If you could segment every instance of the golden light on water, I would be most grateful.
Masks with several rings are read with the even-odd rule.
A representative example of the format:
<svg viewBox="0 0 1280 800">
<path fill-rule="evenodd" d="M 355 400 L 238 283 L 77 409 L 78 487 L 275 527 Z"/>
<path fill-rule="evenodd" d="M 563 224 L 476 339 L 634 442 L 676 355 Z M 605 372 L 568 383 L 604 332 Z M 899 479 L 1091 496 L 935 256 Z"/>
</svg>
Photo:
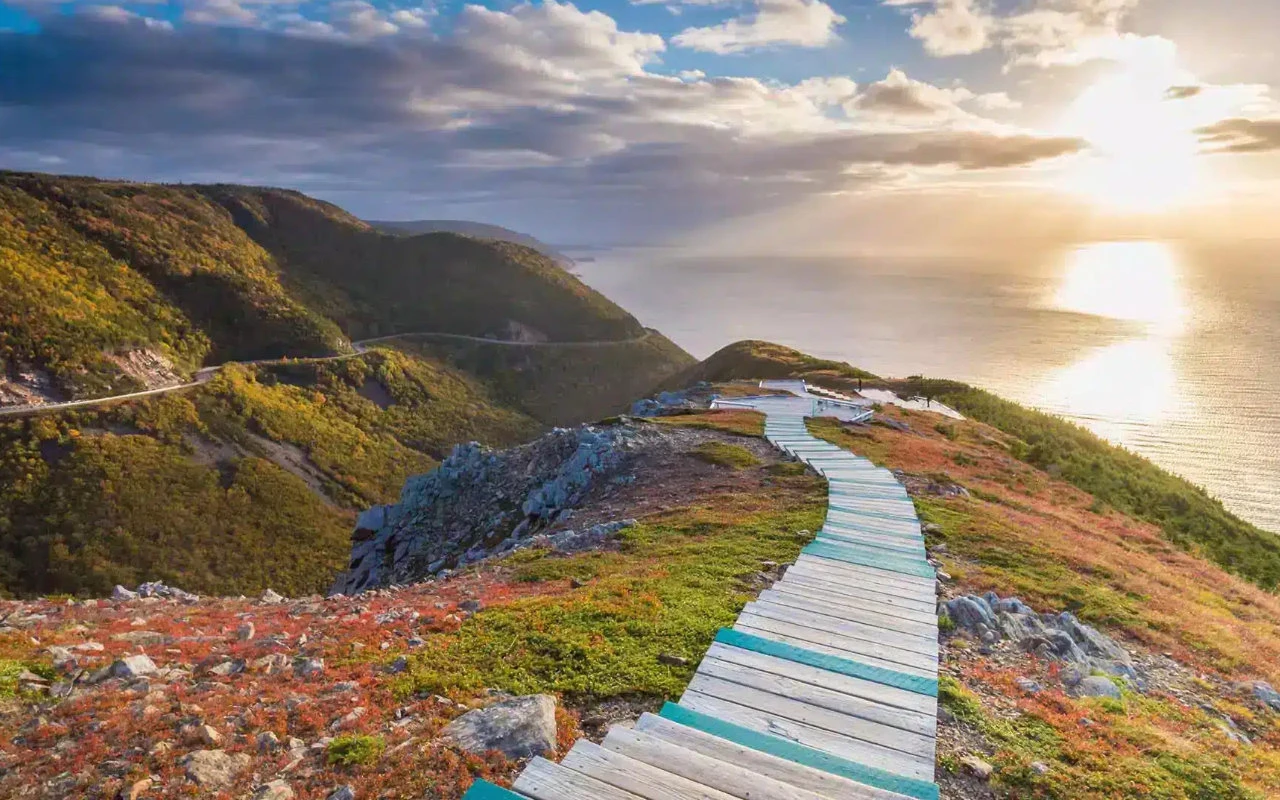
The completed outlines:
<svg viewBox="0 0 1280 800">
<path fill-rule="evenodd" d="M 1076 249 L 1067 256 L 1061 278 L 1052 303 L 1057 309 L 1125 321 L 1144 323 L 1161 333 L 1171 333 L 1179 329 L 1186 313 L 1176 255 L 1168 246 L 1159 242 L 1108 242 L 1094 244 Z"/>
<path fill-rule="evenodd" d="M 1084 419 L 1096 433 L 1124 444 L 1128 425 L 1135 423 L 1148 425 L 1164 418 L 1174 405 L 1177 379 L 1173 349 L 1178 333 L 1182 330 L 1186 311 L 1177 256 L 1169 246 L 1159 242 L 1107 242 L 1079 248 L 1067 255 L 1052 303 L 1057 309 L 1143 325 L 1144 329 L 1137 337 L 1095 349 L 1076 362 L 1049 375 L 1037 393 Z"/>
</svg>

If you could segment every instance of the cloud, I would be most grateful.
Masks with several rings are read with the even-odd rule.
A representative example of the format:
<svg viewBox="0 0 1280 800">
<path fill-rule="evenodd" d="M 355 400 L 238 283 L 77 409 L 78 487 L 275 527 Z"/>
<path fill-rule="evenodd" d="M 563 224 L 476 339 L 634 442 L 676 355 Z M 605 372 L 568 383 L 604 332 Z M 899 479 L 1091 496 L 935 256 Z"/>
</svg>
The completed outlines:
<svg viewBox="0 0 1280 800">
<path fill-rule="evenodd" d="M 979 108 L 990 111 L 1015 110 L 1022 108 L 1022 103 L 1012 98 L 1005 92 L 993 92 L 974 96 L 973 101 Z"/>
<path fill-rule="evenodd" d="M 974 98 L 973 92 L 961 87 L 952 89 L 941 88 L 928 83 L 911 79 L 902 70 L 892 69 L 885 79 L 867 86 L 857 100 L 856 105 L 860 110 L 912 116 L 960 113 L 957 103 Z"/>
<path fill-rule="evenodd" d="M 1223 120 L 1201 128 L 1196 131 L 1211 152 L 1256 153 L 1280 150 L 1280 118 L 1255 119 L 1239 118 Z"/>
<path fill-rule="evenodd" d="M 1204 90 L 1204 87 L 1197 85 L 1188 85 L 1184 86 L 1172 86 L 1167 89 L 1165 93 L 1165 98 L 1171 100 L 1179 100 L 1188 99 L 1199 96 Z"/>
<path fill-rule="evenodd" d="M 691 49 L 720 54 L 739 53 L 749 50 L 782 45 L 806 47 L 823 47 L 835 39 L 835 29 L 846 20 L 822 0 L 758 0 L 755 9 L 751 14 L 733 18 L 715 26 L 687 28 L 671 39 L 674 45 Z"/>
<path fill-rule="evenodd" d="M 685 226 L 707 217 L 764 209 L 818 195 L 892 184 L 919 171 L 1008 169 L 1067 154 L 1085 146 L 1076 139 L 1039 136 L 982 119 L 955 107 L 977 99 L 967 89 L 934 87 L 896 71 L 866 88 L 839 74 L 788 84 L 686 71 L 677 77 L 654 72 L 666 46 L 660 36 L 620 29 L 613 17 L 555 1 L 500 10 L 469 6 L 439 35 L 386 15 L 397 30 L 360 36 L 344 31 L 337 16 L 330 34 L 194 25 L 161 31 L 135 18 L 49 17 L 37 34 L 0 33 L 0 162 L 37 170 L 53 160 L 68 171 L 142 179 L 249 182 L 291 186 L 349 204 L 368 216 L 396 217 L 503 204 L 592 221 L 608 218 L 636 226 Z M 279 17 L 281 26 L 299 26 L 305 18 Z"/>
<path fill-rule="evenodd" d="M 1152 48 L 1168 48 L 1172 44 L 1160 37 L 1147 37 L 1121 32 L 1121 25 L 1140 0 L 1036 0 L 1015 6 L 1005 14 L 996 13 L 994 4 L 983 0 L 881 0 L 884 5 L 911 8 L 910 36 L 920 40 L 927 53 L 939 57 L 968 55 L 996 47 L 1007 55 L 1009 66 L 1021 65 L 1043 67 L 1077 66 L 1095 61 L 1136 61 Z"/>
<path fill-rule="evenodd" d="M 974 0 L 937 0 L 930 12 L 914 14 L 909 35 L 921 41 L 926 51 L 934 56 L 945 57 L 971 54 L 984 50 L 989 46 L 996 21 L 994 17 Z"/>
</svg>

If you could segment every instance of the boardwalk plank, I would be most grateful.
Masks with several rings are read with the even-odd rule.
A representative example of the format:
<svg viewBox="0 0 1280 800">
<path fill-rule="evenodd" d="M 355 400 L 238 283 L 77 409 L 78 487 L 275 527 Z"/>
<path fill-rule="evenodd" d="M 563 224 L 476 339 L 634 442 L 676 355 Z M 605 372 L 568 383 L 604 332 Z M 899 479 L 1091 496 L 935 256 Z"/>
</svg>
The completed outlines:
<svg viewBox="0 0 1280 800">
<path fill-rule="evenodd" d="M 891 649 L 870 641 L 845 637 L 819 628 L 801 625 L 772 617 L 748 613 L 741 614 L 732 629 L 785 642 L 800 647 L 825 652 L 871 665 L 914 675 L 933 678 L 937 676 L 937 662 L 926 657 Z"/>
<path fill-rule="evenodd" d="M 732 796 L 698 782 L 673 774 L 665 769 L 636 760 L 585 739 L 578 741 L 562 761 L 563 766 L 648 800 L 732 800 Z"/>
<path fill-rule="evenodd" d="M 703 694 L 693 690 L 686 690 L 680 701 L 680 706 L 756 731 L 789 740 L 851 761 L 894 774 L 916 779 L 932 779 L 933 764 L 918 763 L 889 750 L 842 734 L 728 700 Z M 759 699 L 749 695 L 752 700 Z"/>
</svg>

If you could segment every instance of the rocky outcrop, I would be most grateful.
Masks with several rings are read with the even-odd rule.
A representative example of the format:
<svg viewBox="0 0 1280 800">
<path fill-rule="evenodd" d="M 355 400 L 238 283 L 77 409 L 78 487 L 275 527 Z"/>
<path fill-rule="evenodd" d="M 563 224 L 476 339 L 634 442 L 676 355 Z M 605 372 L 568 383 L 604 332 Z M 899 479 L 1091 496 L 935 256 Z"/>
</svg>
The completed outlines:
<svg viewBox="0 0 1280 800">
<path fill-rule="evenodd" d="M 526 758 L 541 755 L 556 748 L 555 698 L 541 694 L 512 698 L 484 708 L 470 711 L 453 720 L 442 731 L 442 738 L 460 749 L 480 755 L 495 750 L 510 758 Z"/>
<path fill-rule="evenodd" d="M 606 481 L 622 482 L 627 453 L 644 434 L 625 424 L 601 428 L 585 426 L 574 429 L 557 429 L 527 445 L 503 451 L 492 451 L 474 442 L 457 446 L 435 471 L 408 479 L 397 504 L 372 507 L 359 516 L 352 538 L 352 551 L 347 570 L 336 580 L 331 593 L 350 594 L 377 587 L 410 582 L 511 549 L 543 541 L 534 538 L 581 504 L 593 487 Z M 604 537 L 615 531 L 593 529 L 566 537 L 563 546 Z"/>
<path fill-rule="evenodd" d="M 1144 678 L 1135 667 L 1129 653 L 1113 639 L 1079 620 L 1069 612 L 1039 614 L 1017 598 L 1000 598 L 992 592 L 983 596 L 969 595 L 956 598 L 946 602 L 947 614 L 956 626 L 988 645 L 1004 640 L 1012 641 L 1025 650 L 1047 659 L 1064 662 L 1074 668 L 1064 672 L 1064 681 L 1069 687 L 1078 691 L 1090 673 L 1096 671 L 1122 678 L 1137 689 L 1144 688 Z M 1099 685 L 1090 684 L 1090 688 L 1106 691 Z"/>
</svg>

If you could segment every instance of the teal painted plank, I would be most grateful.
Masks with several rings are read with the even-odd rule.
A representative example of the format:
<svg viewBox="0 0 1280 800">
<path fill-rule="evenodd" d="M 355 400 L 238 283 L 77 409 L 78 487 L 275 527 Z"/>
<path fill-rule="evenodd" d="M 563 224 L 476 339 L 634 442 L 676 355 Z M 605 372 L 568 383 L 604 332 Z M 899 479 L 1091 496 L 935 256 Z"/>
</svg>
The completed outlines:
<svg viewBox="0 0 1280 800">
<path fill-rule="evenodd" d="M 756 731 L 667 702 L 660 711 L 660 716 L 678 724 L 693 728 L 737 744 L 876 788 L 901 794 L 920 800 L 939 800 L 939 789 L 934 783 L 897 775 L 830 754 L 789 740 Z"/>
<path fill-rule="evenodd" d="M 915 546 L 909 541 L 905 540 L 899 543 L 882 542 L 859 538 L 854 534 L 838 534 L 823 530 L 816 537 L 818 541 L 828 541 L 838 545 L 854 545 L 873 548 L 883 551 L 887 554 L 905 557 L 918 557 L 923 558 L 926 552 L 923 546 Z"/>
<path fill-rule="evenodd" d="M 860 551 L 853 547 L 835 545 L 828 542 L 812 542 L 801 551 L 812 556 L 845 562 L 928 579 L 936 578 L 936 573 L 932 566 L 923 561 L 909 562 L 902 559 L 888 558 L 874 552 Z"/>
<path fill-rule="evenodd" d="M 524 795 L 521 795 L 481 779 L 477 779 L 463 796 L 462 800 L 527 800 Z"/>
<path fill-rule="evenodd" d="M 715 641 L 722 644 L 771 656 L 909 691 L 931 697 L 937 697 L 938 685 L 936 679 L 907 674 L 881 667 L 864 664 L 857 661 L 817 652 L 728 628 L 718 630 Z"/>
<path fill-rule="evenodd" d="M 919 523 L 918 517 L 914 513 L 910 514 L 896 514 L 853 507 L 845 505 L 839 505 L 837 500 L 833 498 L 830 502 L 830 507 L 834 510 L 846 513 L 898 522 L 906 522 Z"/>
<path fill-rule="evenodd" d="M 842 550 L 846 550 L 855 555 L 860 554 L 884 558 L 887 562 L 891 562 L 898 566 L 913 567 L 924 562 L 923 554 L 919 557 L 907 554 L 893 554 L 882 552 L 873 552 L 864 544 L 857 542 L 842 542 L 826 541 L 823 545 Z"/>
</svg>

